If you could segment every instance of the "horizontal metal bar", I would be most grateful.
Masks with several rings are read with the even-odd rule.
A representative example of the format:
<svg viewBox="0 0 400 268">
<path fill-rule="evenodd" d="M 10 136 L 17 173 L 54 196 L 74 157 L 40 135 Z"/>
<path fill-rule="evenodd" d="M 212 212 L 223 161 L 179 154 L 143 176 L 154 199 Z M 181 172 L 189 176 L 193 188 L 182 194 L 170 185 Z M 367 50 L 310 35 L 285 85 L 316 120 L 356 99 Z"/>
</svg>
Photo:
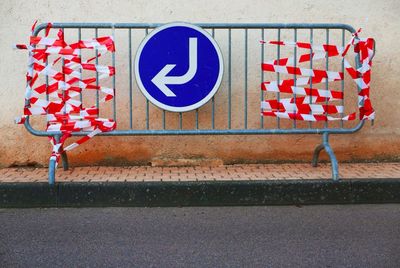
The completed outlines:
<svg viewBox="0 0 400 268">
<path fill-rule="evenodd" d="M 354 128 L 344 129 L 336 128 L 308 129 L 237 129 L 198 129 L 188 130 L 184 129 L 170 130 L 116 130 L 109 132 L 99 133 L 98 136 L 118 136 L 141 135 L 250 135 L 273 134 L 319 134 L 323 133 L 336 134 L 346 134 L 353 133 L 361 129 L 364 124 L 364 120 L 361 120 Z M 32 128 L 29 122 L 29 118 L 27 118 L 25 122 L 25 126 L 30 133 L 37 136 L 50 136 L 61 135 L 61 132 L 54 132 L 38 131 Z M 71 136 L 83 136 L 88 134 L 90 132 L 73 132 Z"/>
<path fill-rule="evenodd" d="M 246 29 L 263 29 L 261 28 L 270 29 L 311 29 L 327 29 L 325 28 L 334 29 L 345 29 L 353 33 L 355 32 L 355 29 L 351 26 L 347 24 L 337 23 L 190 23 L 204 28 L 227 29 Z M 120 28 L 124 29 L 133 28 L 155 28 L 165 24 L 166 23 L 61 23 L 55 22 L 57 23 L 52 23 L 52 28 Z M 37 35 L 39 31 L 47 27 L 48 23 L 42 23 L 36 27 L 34 31 L 34 35 Z"/>
</svg>

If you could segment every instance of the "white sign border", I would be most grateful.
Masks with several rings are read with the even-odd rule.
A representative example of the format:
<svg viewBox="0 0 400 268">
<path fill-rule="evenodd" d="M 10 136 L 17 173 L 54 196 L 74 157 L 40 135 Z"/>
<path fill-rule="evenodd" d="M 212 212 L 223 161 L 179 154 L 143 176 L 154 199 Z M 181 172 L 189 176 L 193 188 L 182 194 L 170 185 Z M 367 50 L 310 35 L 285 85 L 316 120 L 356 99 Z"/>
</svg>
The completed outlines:
<svg viewBox="0 0 400 268">
<path fill-rule="evenodd" d="M 194 110 L 204 105 L 215 95 L 218 90 L 220 86 L 222 81 L 224 68 L 223 65 L 224 62 L 220 48 L 217 43 L 208 32 L 201 28 L 195 25 L 183 22 L 174 22 L 165 24 L 155 29 L 148 34 L 142 41 L 137 51 L 135 56 L 134 67 L 136 80 L 139 88 L 143 95 L 152 103 L 156 106 L 162 109 L 173 112 L 185 112 Z M 180 107 L 171 106 L 164 104 L 160 102 L 154 98 L 148 93 L 141 80 L 139 72 L 139 61 L 141 53 L 144 47 L 147 43 L 153 36 L 159 32 L 171 27 L 175 27 L 178 26 L 191 28 L 200 32 L 210 40 L 216 50 L 218 56 L 219 62 L 219 74 L 216 82 L 213 88 L 208 95 L 198 102 L 194 104 L 188 106 Z"/>
</svg>

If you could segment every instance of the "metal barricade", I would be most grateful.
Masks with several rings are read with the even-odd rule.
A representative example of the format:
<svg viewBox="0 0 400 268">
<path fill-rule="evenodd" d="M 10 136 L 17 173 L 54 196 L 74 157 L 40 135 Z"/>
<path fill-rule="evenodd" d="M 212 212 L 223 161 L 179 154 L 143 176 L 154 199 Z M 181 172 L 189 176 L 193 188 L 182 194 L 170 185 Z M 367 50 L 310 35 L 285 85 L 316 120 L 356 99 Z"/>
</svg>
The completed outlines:
<svg viewBox="0 0 400 268">
<path fill-rule="evenodd" d="M 265 93 L 260 90 L 260 83 L 264 81 L 266 74 L 261 71 L 260 63 L 272 57 L 279 59 L 282 52 L 279 46 L 270 49 L 260 45 L 258 41 L 266 39 L 282 40 L 284 35 L 286 40 L 291 36 L 292 40 L 297 41 L 301 39 L 313 43 L 316 38 L 320 38 L 319 44 L 326 43 L 332 43 L 344 46 L 346 42 L 355 31 L 354 27 L 344 24 L 288 24 L 266 23 L 252 24 L 204 23 L 194 23 L 207 31 L 214 37 L 221 48 L 224 60 L 225 70 L 222 84 L 216 95 L 205 105 L 193 111 L 182 113 L 174 113 L 163 110 L 153 105 L 140 94 L 134 78 L 133 62 L 136 49 L 143 38 L 152 30 L 163 24 L 131 23 L 53 23 L 50 27 L 65 29 L 65 35 L 80 41 L 84 31 L 93 37 L 98 37 L 100 31 L 107 31 L 116 36 L 115 40 L 117 56 L 113 55 L 110 63 L 117 69 L 117 73 L 112 79 L 111 83 L 116 92 L 110 111 L 113 117 L 118 123 L 118 128 L 113 131 L 98 134 L 104 136 L 159 135 L 251 135 L 274 134 L 322 134 L 323 142 L 315 148 L 312 162 L 313 166 L 317 165 L 319 153 L 323 148 L 328 153 L 332 166 L 332 177 L 334 181 L 339 179 L 337 160 L 328 140 L 329 134 L 343 134 L 354 133 L 363 127 L 364 121 L 360 120 L 354 124 L 343 122 L 331 123 L 327 121 L 320 123 L 289 121 L 284 122 L 278 118 L 266 118 L 260 115 L 260 102 L 265 98 Z M 53 136 L 58 140 L 62 132 L 49 132 L 36 129 L 27 118 L 24 125 L 31 134 L 39 136 Z M 54 183 L 55 161 L 49 161 L 49 181 Z M 340 85 L 340 91 L 356 94 L 358 89 L 355 85 L 353 91 L 345 86 L 345 78 Z M 49 25 L 41 24 L 34 29 L 35 37 Z M 62 160 L 64 169 L 68 169 L 68 161 L 66 153 L 62 153 Z M 326 57 L 324 69 L 328 71 L 331 63 Z M 87 132 L 73 132 L 72 136 L 84 136 Z M 96 106 L 101 109 L 98 92 L 96 98 Z M 296 48 L 291 48 L 296 62 L 297 55 Z M 119 60 L 119 53 L 124 53 L 123 59 Z M 118 49 L 121 45 L 126 47 L 125 51 Z M 339 66 L 344 71 L 343 61 Z M 123 102 L 123 109 L 117 105 Z M 280 77 L 278 73 L 275 78 L 279 81 Z M 312 69 L 313 63 L 311 59 L 310 68 Z M 126 73 L 120 72 L 125 67 Z M 127 97 L 119 99 L 122 94 Z M 81 95 L 81 100 L 86 97 Z"/>
</svg>

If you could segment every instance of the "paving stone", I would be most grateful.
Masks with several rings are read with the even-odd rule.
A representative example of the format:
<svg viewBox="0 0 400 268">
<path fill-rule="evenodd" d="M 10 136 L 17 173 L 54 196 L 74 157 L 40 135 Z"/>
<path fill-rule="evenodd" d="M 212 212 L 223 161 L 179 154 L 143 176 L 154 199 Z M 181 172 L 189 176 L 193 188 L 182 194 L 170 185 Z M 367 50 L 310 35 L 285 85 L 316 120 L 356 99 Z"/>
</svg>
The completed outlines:
<svg viewBox="0 0 400 268">
<path fill-rule="evenodd" d="M 142 166 L 112 167 L 101 166 L 87 167 L 73 167 L 66 171 L 59 168 L 56 173 L 56 181 L 82 182 L 89 181 L 97 182 L 112 181 L 215 181 L 238 180 L 268 180 L 317 179 L 331 179 L 331 166 L 326 163 L 319 164 L 318 167 L 313 167 L 308 163 L 285 163 L 283 164 L 249 164 L 229 165 L 214 167 L 195 166 L 185 167 L 160 167 Z M 339 167 L 340 178 L 345 179 L 400 178 L 400 163 L 341 163 Z M 19 168 L 6 168 L 0 169 L 0 183 L 5 182 L 47 182 L 47 168 Z"/>
</svg>

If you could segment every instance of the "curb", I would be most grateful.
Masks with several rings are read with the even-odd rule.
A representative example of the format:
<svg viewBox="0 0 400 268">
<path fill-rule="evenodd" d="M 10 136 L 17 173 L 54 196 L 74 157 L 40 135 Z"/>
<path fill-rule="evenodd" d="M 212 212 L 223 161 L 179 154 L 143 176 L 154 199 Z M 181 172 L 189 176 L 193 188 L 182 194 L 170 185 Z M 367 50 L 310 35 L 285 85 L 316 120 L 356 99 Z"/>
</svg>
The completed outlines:
<svg viewBox="0 0 400 268">
<path fill-rule="evenodd" d="M 335 182 L 328 180 L 286 180 L 264 181 L 226 181 L 220 182 L 216 181 L 170 182 L 85 182 L 81 183 L 75 182 L 57 183 L 52 188 L 46 183 L 0 183 L 0 208 L 55 207 L 95 207 L 130 206 L 136 207 L 223 206 L 272 205 L 301 205 L 324 204 L 352 204 L 375 203 L 400 203 L 400 179 L 348 179 Z"/>
</svg>

